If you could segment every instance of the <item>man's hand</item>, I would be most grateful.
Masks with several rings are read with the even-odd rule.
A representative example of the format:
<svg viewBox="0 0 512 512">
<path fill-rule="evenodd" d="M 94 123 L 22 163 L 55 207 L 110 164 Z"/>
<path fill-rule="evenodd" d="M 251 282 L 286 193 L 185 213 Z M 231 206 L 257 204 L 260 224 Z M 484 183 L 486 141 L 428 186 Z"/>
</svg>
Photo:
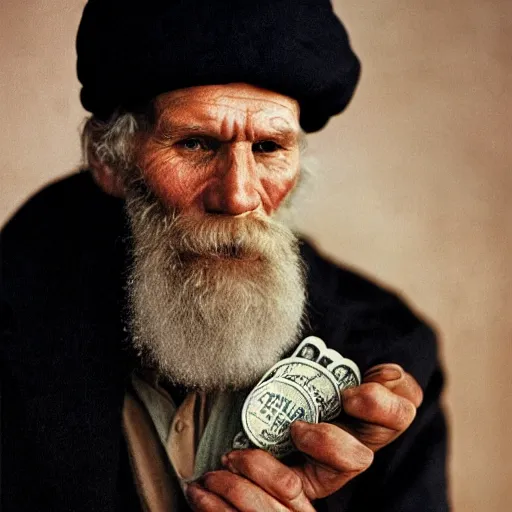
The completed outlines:
<svg viewBox="0 0 512 512">
<path fill-rule="evenodd" d="M 310 502 L 332 494 L 371 465 L 374 452 L 394 440 L 409 427 L 422 400 L 422 391 L 414 378 L 397 365 L 386 364 L 374 367 L 366 373 L 361 386 L 346 391 L 342 394 L 345 421 L 341 424 L 295 422 L 291 427 L 292 438 L 297 449 L 305 455 L 305 462 L 299 466 L 288 467 L 263 450 L 253 449 L 231 451 L 223 460 L 226 469 L 207 473 L 199 483 L 191 484 L 187 490 L 187 497 L 196 512 L 223 511 L 287 511 L 310 512 L 315 510 Z"/>
<path fill-rule="evenodd" d="M 387 445 L 399 436 L 410 426 L 423 399 L 422 389 L 413 377 L 396 364 L 383 364 L 374 367 L 367 371 L 363 379 L 361 386 L 344 391 L 342 395 L 343 409 L 347 419 L 340 427 L 351 433 L 365 445 L 375 451 Z"/>
</svg>

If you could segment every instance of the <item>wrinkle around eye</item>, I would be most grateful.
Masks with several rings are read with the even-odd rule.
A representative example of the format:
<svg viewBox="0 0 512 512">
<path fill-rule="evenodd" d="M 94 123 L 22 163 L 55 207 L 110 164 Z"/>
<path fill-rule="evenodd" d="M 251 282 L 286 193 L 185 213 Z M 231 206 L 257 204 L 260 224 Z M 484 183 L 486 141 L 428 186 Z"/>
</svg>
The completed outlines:
<svg viewBox="0 0 512 512">
<path fill-rule="evenodd" d="M 252 146 L 253 152 L 260 153 L 273 153 L 279 150 L 285 149 L 282 146 L 275 142 L 270 140 L 264 140 L 256 142 Z"/>
<path fill-rule="evenodd" d="M 174 145 L 179 148 L 188 151 L 192 152 L 196 152 L 200 150 L 205 151 L 209 151 L 217 149 L 220 144 L 216 144 L 212 141 L 197 137 L 189 137 L 177 141 Z"/>
</svg>

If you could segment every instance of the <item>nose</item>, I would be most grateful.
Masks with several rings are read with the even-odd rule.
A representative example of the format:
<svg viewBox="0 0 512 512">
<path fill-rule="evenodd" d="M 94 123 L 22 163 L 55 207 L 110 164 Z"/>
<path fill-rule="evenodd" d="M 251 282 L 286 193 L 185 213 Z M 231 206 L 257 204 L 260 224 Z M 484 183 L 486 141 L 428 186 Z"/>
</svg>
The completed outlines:
<svg viewBox="0 0 512 512">
<path fill-rule="evenodd" d="M 216 166 L 214 178 L 205 191 L 204 200 L 205 210 L 209 213 L 225 214 L 235 216 L 254 211 L 261 205 L 261 197 L 259 191 L 259 181 L 251 144 L 240 144 L 240 147 L 226 148 L 225 153 Z"/>
</svg>

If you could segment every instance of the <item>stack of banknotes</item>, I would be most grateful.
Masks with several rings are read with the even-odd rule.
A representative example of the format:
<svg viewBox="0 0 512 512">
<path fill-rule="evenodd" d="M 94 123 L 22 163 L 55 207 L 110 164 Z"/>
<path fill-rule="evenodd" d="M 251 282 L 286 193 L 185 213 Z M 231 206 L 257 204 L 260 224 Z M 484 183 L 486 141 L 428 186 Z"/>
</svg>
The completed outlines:
<svg viewBox="0 0 512 512">
<path fill-rule="evenodd" d="M 324 342 L 319 337 L 308 337 L 301 342 L 291 356 L 276 363 L 261 379 L 247 397 L 242 410 L 242 423 L 244 431 L 239 433 L 234 439 L 233 448 L 243 448 L 254 446 L 264 449 L 279 458 L 291 453 L 294 449 L 290 434 L 290 426 L 293 421 L 300 420 L 314 423 L 328 421 L 336 417 L 342 410 L 341 391 L 361 384 L 361 375 L 358 367 L 352 360 L 345 358 L 335 350 L 327 348 Z"/>
</svg>

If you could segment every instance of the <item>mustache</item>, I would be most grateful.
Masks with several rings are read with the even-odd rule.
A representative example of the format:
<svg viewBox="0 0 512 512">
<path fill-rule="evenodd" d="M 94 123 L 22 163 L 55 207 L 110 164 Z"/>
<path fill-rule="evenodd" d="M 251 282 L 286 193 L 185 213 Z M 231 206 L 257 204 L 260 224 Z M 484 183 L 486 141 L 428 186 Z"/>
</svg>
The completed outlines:
<svg viewBox="0 0 512 512">
<path fill-rule="evenodd" d="M 169 224 L 169 229 L 172 233 L 172 249 L 181 256 L 188 257 L 234 258 L 243 259 L 272 259 L 281 255 L 283 243 L 287 246 L 295 244 L 296 238 L 290 229 L 274 220 L 257 213 L 239 217 L 235 217 L 207 214 L 197 217 L 189 215 L 177 214 Z"/>
<path fill-rule="evenodd" d="M 295 251 L 298 247 L 298 238 L 287 225 L 260 212 L 255 212 L 235 217 L 227 215 L 207 213 L 193 214 L 165 207 L 159 199 L 147 186 L 139 173 L 135 173 L 127 182 L 127 198 L 126 207 L 133 226 L 138 234 L 138 252 L 147 251 L 160 251 L 165 248 L 183 262 L 198 258 L 232 258 L 275 261 L 279 257 L 289 257 L 289 250 Z"/>
</svg>

